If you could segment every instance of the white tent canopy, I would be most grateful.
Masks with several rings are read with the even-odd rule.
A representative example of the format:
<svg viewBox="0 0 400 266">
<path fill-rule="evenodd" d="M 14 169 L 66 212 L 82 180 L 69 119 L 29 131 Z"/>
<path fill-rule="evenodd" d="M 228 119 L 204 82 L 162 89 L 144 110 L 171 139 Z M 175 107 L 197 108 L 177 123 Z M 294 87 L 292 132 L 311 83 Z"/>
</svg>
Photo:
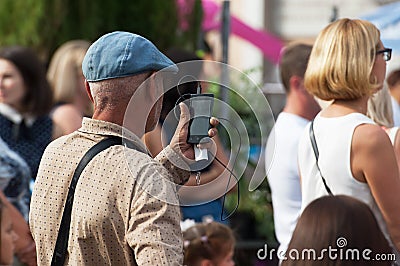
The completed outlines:
<svg viewBox="0 0 400 266">
<path fill-rule="evenodd" d="M 376 25 L 381 31 L 382 37 L 383 39 L 396 40 L 400 40 L 400 2 L 393 3 L 381 6 L 374 11 L 361 17 L 364 19 L 370 21 Z"/>
</svg>

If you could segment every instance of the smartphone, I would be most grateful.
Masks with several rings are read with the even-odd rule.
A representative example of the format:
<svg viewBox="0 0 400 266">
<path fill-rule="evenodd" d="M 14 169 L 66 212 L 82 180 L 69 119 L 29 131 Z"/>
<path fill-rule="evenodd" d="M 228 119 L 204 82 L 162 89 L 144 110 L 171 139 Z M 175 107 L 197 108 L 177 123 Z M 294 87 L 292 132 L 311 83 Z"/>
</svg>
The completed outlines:
<svg viewBox="0 0 400 266">
<path fill-rule="evenodd" d="M 189 100 L 189 108 L 191 116 L 189 124 L 189 132 L 187 142 L 194 144 L 198 144 L 203 138 L 208 137 L 208 131 L 211 127 L 210 122 L 210 118 L 212 114 L 213 105 L 214 99 L 214 94 L 191 94 Z"/>
</svg>

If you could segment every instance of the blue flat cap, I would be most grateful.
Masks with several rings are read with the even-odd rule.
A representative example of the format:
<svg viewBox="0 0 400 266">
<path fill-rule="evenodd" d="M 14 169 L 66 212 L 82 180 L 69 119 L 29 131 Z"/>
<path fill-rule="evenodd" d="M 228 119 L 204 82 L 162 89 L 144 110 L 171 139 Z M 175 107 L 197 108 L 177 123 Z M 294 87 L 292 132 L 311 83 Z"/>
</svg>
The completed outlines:
<svg viewBox="0 0 400 266">
<path fill-rule="evenodd" d="M 139 35 L 127 32 L 119 31 L 106 34 L 101 37 L 90 46 L 84 58 L 82 65 L 83 74 L 87 81 L 92 82 L 115 78 L 130 76 L 149 71 L 158 71 L 165 68 L 169 71 L 177 72 L 178 68 L 171 60 L 158 50 L 154 44 L 145 38 Z"/>
</svg>

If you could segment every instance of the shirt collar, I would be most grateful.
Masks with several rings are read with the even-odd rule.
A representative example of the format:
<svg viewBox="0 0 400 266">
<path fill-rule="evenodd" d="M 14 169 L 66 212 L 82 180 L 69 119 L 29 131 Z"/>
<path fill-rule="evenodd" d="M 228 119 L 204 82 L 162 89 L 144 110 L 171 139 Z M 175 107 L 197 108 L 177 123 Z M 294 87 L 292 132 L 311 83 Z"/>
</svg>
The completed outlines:
<svg viewBox="0 0 400 266">
<path fill-rule="evenodd" d="M 24 115 L 20 114 L 17 110 L 10 106 L 6 104 L 2 103 L 0 103 L 0 113 L 15 124 L 20 124 L 22 120 L 24 120 L 26 125 L 30 127 L 34 123 L 35 119 L 35 117 L 30 115 Z"/>
<path fill-rule="evenodd" d="M 147 148 L 138 136 L 133 133 L 127 129 L 119 125 L 110 122 L 84 117 L 82 123 L 82 127 L 78 131 L 91 134 L 95 134 L 109 136 L 118 136 L 131 141 L 139 148 L 144 151 L 150 154 Z"/>
</svg>

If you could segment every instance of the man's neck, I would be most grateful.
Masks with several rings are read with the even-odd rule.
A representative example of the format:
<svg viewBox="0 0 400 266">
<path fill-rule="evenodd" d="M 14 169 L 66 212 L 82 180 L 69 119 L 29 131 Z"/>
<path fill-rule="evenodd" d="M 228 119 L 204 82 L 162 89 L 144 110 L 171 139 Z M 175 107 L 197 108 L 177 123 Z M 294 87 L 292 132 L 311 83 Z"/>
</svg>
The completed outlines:
<svg viewBox="0 0 400 266">
<path fill-rule="evenodd" d="M 121 127 L 123 124 L 123 117 L 118 117 L 114 115 L 110 115 L 107 113 L 103 113 L 97 114 L 99 113 L 94 113 L 92 118 L 97 120 L 101 120 L 104 121 L 109 122 L 120 125 Z"/>
<path fill-rule="evenodd" d="M 288 95 L 286 102 L 286 104 L 283 110 L 285 112 L 299 116 L 308 120 L 312 120 L 317 114 L 320 110 L 316 106 L 314 107 L 309 103 L 302 101 L 297 100 L 299 99 L 293 99 L 293 97 L 289 96 Z"/>
<path fill-rule="evenodd" d="M 131 123 L 128 123 L 131 121 L 125 121 L 125 112 L 121 113 L 120 111 L 116 112 L 97 112 L 95 111 L 92 117 L 93 119 L 100 120 L 116 124 L 127 129 L 133 133 L 140 138 L 144 135 L 144 127 L 138 128 L 138 124 L 139 125 L 143 124 L 137 119 Z"/>
</svg>

